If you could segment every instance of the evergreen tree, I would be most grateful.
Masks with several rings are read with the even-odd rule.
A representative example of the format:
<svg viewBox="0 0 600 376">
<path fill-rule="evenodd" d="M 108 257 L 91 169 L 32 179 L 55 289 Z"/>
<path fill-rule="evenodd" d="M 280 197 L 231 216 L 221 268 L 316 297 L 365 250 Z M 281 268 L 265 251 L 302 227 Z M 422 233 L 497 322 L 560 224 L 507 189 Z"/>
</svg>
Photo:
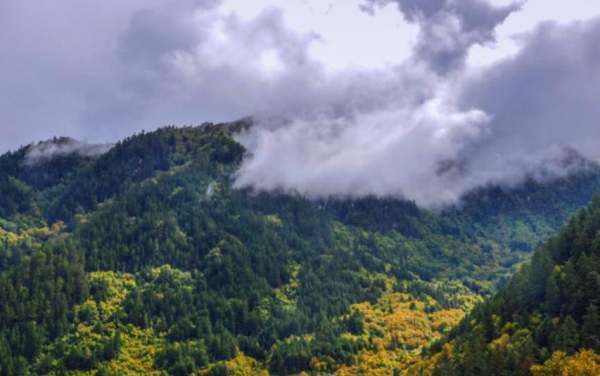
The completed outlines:
<svg viewBox="0 0 600 376">
<path fill-rule="evenodd" d="M 586 313 L 583 319 L 583 324 L 581 329 L 582 335 L 582 346 L 586 348 L 592 349 L 600 353 L 600 311 L 596 305 L 593 304 L 588 306 Z"/>
</svg>

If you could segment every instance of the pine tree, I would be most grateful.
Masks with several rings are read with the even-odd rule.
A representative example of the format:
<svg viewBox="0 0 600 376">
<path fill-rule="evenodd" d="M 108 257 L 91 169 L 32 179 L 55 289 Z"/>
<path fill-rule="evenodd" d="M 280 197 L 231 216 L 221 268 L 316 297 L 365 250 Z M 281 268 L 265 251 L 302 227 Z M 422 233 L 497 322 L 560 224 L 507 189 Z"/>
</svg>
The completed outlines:
<svg viewBox="0 0 600 376">
<path fill-rule="evenodd" d="M 583 319 L 582 330 L 582 345 L 587 348 L 593 349 L 600 352 L 600 311 L 597 306 L 592 304 L 593 305 L 588 306 L 586 313 Z"/>
<path fill-rule="evenodd" d="M 555 267 L 555 268 L 547 280 L 545 290 L 545 307 L 546 311 L 550 314 L 558 314 L 560 310 L 561 304 L 561 294 L 559 285 L 560 275 L 560 267 Z"/>
<path fill-rule="evenodd" d="M 578 328 L 577 322 L 569 315 L 564 320 L 559 327 L 553 338 L 553 344 L 554 350 L 558 350 L 563 351 L 569 354 L 574 353 L 578 347 L 579 343 L 579 339 Z"/>
</svg>

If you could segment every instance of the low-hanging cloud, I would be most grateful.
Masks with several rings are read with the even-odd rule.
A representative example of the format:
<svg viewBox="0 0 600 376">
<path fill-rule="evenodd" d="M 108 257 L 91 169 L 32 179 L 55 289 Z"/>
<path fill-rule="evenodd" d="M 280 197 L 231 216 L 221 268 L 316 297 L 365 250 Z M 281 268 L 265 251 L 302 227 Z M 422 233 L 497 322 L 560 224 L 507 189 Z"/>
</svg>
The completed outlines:
<svg viewBox="0 0 600 376">
<path fill-rule="evenodd" d="M 73 154 L 86 157 L 95 157 L 106 153 L 115 145 L 111 144 L 92 144 L 75 140 L 70 138 L 59 138 L 61 139 L 56 139 L 39 142 L 28 146 L 25 157 L 24 163 L 29 166 L 34 166 L 57 157 L 72 155 Z"/>
<path fill-rule="evenodd" d="M 369 195 L 407 197 L 427 206 L 455 202 L 465 190 L 453 186 L 457 183 L 442 173 L 446 163 L 455 160 L 464 146 L 482 137 L 489 119 L 485 113 L 475 110 L 460 112 L 448 106 L 444 98 L 434 98 L 415 108 L 388 109 L 356 114 L 351 118 L 298 120 L 285 127 L 272 129 L 254 128 L 238 136 L 238 140 L 253 153 L 243 164 L 238 174 L 236 183 L 238 187 L 251 186 L 259 190 L 277 190 L 292 191 L 312 197 L 325 198 L 331 196 L 351 198 Z"/>
</svg>

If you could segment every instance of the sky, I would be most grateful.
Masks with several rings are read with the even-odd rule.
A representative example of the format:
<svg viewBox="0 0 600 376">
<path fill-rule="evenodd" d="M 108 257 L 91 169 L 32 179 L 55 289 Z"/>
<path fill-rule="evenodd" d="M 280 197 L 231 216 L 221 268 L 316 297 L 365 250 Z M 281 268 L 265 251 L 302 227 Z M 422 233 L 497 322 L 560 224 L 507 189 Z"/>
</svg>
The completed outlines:
<svg viewBox="0 0 600 376">
<path fill-rule="evenodd" d="M 490 184 L 513 186 L 529 178 L 547 180 L 570 173 L 580 159 L 600 161 L 600 126 L 595 119 L 600 118 L 600 22 L 600 2 L 585 0 L 187 0 L 63 0 L 59 1 L 7 0 L 0 2 L 0 153 L 55 136 L 70 136 L 89 143 L 109 143 L 137 132 L 167 125 L 186 125 L 233 120 L 252 115 L 257 126 L 236 136 L 249 152 L 235 178 L 237 186 L 261 190 L 281 189 L 313 197 L 376 195 L 408 198 L 424 206 L 437 207 L 457 202 L 468 191 Z"/>
<path fill-rule="evenodd" d="M 412 45 L 415 41 L 418 28 L 400 19 L 392 3 L 378 12 L 377 17 L 369 17 L 358 6 L 365 2 L 346 0 L 226 0 L 222 9 L 236 13 L 245 18 L 253 17 L 266 7 L 278 7 L 286 10 L 284 15 L 287 26 L 299 32 L 317 32 L 323 39 L 311 47 L 312 56 L 321 60 L 331 69 L 338 69 L 356 65 L 369 68 L 383 68 L 391 64 L 398 63 L 409 57 Z M 530 0 L 525 2 L 521 11 L 513 15 L 497 28 L 497 45 L 483 47 L 475 46 L 470 55 L 470 63 L 477 65 L 487 64 L 512 53 L 516 52 L 518 44 L 512 37 L 532 30 L 538 23 L 550 20 L 562 23 L 588 19 L 600 14 L 600 2 L 585 0 L 562 1 L 558 0 Z M 391 48 L 377 41 L 391 37 L 392 32 L 396 45 Z M 505 5 L 512 2 L 508 0 L 493 0 L 492 4 Z"/>
</svg>

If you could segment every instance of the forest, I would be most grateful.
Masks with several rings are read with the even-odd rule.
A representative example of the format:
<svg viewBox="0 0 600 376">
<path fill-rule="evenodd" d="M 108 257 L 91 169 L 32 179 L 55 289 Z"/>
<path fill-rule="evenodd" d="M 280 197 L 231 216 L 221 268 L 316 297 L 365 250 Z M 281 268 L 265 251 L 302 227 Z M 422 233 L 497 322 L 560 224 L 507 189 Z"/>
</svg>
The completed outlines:
<svg viewBox="0 0 600 376">
<path fill-rule="evenodd" d="M 233 178 L 247 151 L 235 140 L 235 132 L 249 124 L 240 122 L 179 128 L 169 127 L 130 136 L 99 157 L 70 153 L 30 159 L 35 143 L 0 156 L 0 375 L 50 374 L 55 375 L 268 375 L 311 374 L 436 375 L 596 375 L 600 373 L 600 201 L 593 193 L 600 191 L 600 167 L 590 163 L 557 181 L 541 182 L 531 179 L 519 187 L 484 187 L 467 195 L 457 206 L 429 211 L 401 198 L 322 199 L 313 200 L 288 192 L 259 192 L 233 188 Z M 66 137 L 47 141 L 58 145 L 71 143 Z"/>
<path fill-rule="evenodd" d="M 477 306 L 461 324 L 452 330 L 449 336 L 431 346 L 428 350 L 434 358 L 413 369 L 414 373 L 429 373 L 433 375 L 469 375 L 496 374 L 501 369 L 502 374 L 537 375 L 596 375 L 600 374 L 600 247 L 600 196 L 595 196 L 590 206 L 581 210 L 554 236 L 537 249 L 530 262 L 520 268 L 507 286 L 490 299 Z"/>
</svg>

